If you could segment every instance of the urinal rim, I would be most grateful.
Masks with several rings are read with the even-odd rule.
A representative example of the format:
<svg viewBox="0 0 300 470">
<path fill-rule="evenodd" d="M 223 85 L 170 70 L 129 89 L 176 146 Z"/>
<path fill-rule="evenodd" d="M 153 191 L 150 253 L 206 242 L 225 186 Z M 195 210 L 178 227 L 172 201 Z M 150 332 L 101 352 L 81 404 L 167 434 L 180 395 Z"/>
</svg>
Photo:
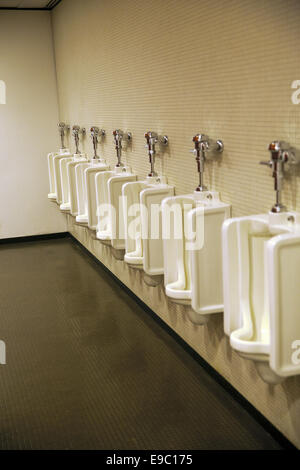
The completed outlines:
<svg viewBox="0 0 300 470">
<path fill-rule="evenodd" d="M 96 228 L 97 234 L 97 239 L 107 241 L 111 241 L 112 239 L 112 234 L 106 235 L 108 232 L 108 231 L 97 230 L 97 226 Z M 105 233 L 105 237 L 104 239 L 104 235 Z"/>
<path fill-rule="evenodd" d="M 170 289 L 169 285 L 168 283 L 165 287 L 166 295 L 170 298 L 178 300 L 187 300 L 191 301 L 192 299 L 192 289 L 181 290 L 177 289 Z"/>
<path fill-rule="evenodd" d="M 258 341 L 246 340 L 239 338 L 238 334 L 241 334 L 241 328 L 234 331 L 230 334 L 230 343 L 232 348 L 237 351 L 243 353 L 251 355 L 270 355 L 270 349 L 271 345 L 270 341 L 267 343 L 262 341 Z"/>
<path fill-rule="evenodd" d="M 66 202 L 68 203 L 62 203 L 60 206 L 60 210 L 63 212 L 70 212 L 71 208 L 70 206 L 70 202 Z"/>
<path fill-rule="evenodd" d="M 143 269 L 143 257 L 128 257 L 128 253 L 125 253 L 124 257 L 124 261 L 129 265 L 133 267 L 137 267 L 139 269 Z"/>
<path fill-rule="evenodd" d="M 87 225 L 88 223 L 88 216 L 85 214 L 80 214 L 76 216 L 76 222 L 82 224 Z"/>
</svg>

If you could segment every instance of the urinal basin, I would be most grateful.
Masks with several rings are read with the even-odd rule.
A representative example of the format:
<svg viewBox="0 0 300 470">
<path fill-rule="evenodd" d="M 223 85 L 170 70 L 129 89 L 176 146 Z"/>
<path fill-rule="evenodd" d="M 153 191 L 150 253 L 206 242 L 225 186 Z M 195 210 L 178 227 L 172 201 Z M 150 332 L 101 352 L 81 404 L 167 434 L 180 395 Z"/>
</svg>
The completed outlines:
<svg viewBox="0 0 300 470">
<path fill-rule="evenodd" d="M 189 195 L 171 197 L 165 199 L 162 204 L 163 232 L 164 273 L 164 278 L 166 295 L 179 303 L 186 304 L 190 304 L 191 300 L 191 281 L 190 258 L 190 254 L 185 246 L 187 242 L 184 232 L 187 225 L 187 215 L 189 211 L 195 207 L 196 202 L 193 194 Z"/>
<path fill-rule="evenodd" d="M 142 232 L 141 215 L 140 194 L 148 185 L 146 181 L 135 181 L 137 182 L 128 183 L 124 185 L 122 190 L 123 202 L 124 225 L 125 229 L 125 251 L 124 261 L 133 266 L 143 270 L 143 247 Z"/>
<path fill-rule="evenodd" d="M 53 159 L 54 180 L 56 198 L 56 202 L 60 205 L 62 202 L 62 185 L 60 169 L 60 164 L 61 160 L 67 158 L 71 159 L 72 155 L 69 153 L 62 153 L 64 154 L 59 154 L 54 156 Z"/>
<path fill-rule="evenodd" d="M 123 199 L 124 220 L 125 234 L 126 241 L 125 246 L 126 251 L 124 259 L 131 267 L 143 269 L 148 276 L 158 276 L 163 274 L 163 254 L 162 231 L 161 202 L 165 198 L 174 194 L 174 187 L 168 185 L 164 178 L 157 179 L 153 177 L 147 177 L 146 181 L 138 181 L 125 184 L 122 189 Z"/>
<path fill-rule="evenodd" d="M 97 217 L 96 238 L 100 240 L 105 241 L 109 244 L 111 244 L 112 233 L 111 224 L 111 218 L 109 202 L 108 189 L 108 180 L 114 175 L 114 171 L 104 171 L 96 174 L 96 202 L 97 210 L 96 208 Z"/>
<path fill-rule="evenodd" d="M 292 212 L 285 212 L 277 214 L 272 213 L 232 219 L 225 222 L 223 226 L 223 276 L 224 298 L 224 325 L 225 331 L 230 337 L 230 344 L 239 354 L 258 363 L 269 362 L 269 366 L 277 376 L 284 377 L 300 373 L 300 364 L 293 362 L 293 351 L 292 346 L 300 337 L 300 325 L 299 310 L 300 294 L 298 281 L 300 273 L 300 215 Z M 261 374 L 267 374 L 268 368 L 260 369 Z M 265 380 L 269 380 L 268 375 L 262 375 Z"/>
<path fill-rule="evenodd" d="M 114 249 L 119 250 L 125 250 L 125 238 L 124 219 L 122 199 L 122 188 L 125 183 L 136 181 L 137 176 L 132 174 L 129 168 L 124 167 L 122 168 L 117 168 L 113 171 L 104 172 L 97 174 L 96 179 L 97 225 L 97 238 L 103 241 L 109 241 Z"/>
<path fill-rule="evenodd" d="M 61 191 L 61 199 L 60 210 L 63 211 L 70 211 L 70 199 L 69 190 L 68 175 L 67 171 L 68 167 L 68 163 L 73 161 L 74 157 L 73 156 L 69 156 L 69 157 L 62 158 L 59 163 L 60 169 Z"/>
<path fill-rule="evenodd" d="M 67 163 L 67 173 L 68 189 L 69 201 L 63 203 L 65 210 L 70 210 L 71 215 L 75 217 L 78 215 L 77 189 L 76 180 L 76 168 L 78 164 L 83 163 L 88 163 L 87 156 L 84 154 L 75 154 L 72 161 Z"/>
<path fill-rule="evenodd" d="M 54 152 L 47 154 L 48 169 L 49 185 L 49 189 L 48 198 L 52 200 L 55 200 L 56 198 L 55 187 L 54 175 L 53 160 L 54 155 L 56 155 L 58 154 Z"/>
<path fill-rule="evenodd" d="M 91 161 L 85 164 L 81 164 L 75 167 L 77 191 L 78 213 L 76 217 L 76 222 L 88 225 L 89 219 L 89 207 L 90 209 L 90 215 L 94 210 L 96 214 L 96 198 L 95 177 L 97 173 L 108 170 L 109 166 L 102 160 Z"/>
<path fill-rule="evenodd" d="M 191 306 L 195 312 L 204 315 L 223 311 L 221 234 L 223 221 L 230 216 L 230 204 L 221 203 L 218 192 L 206 191 L 166 199 L 163 203 L 164 251 L 164 274 L 166 295 L 175 302 Z"/>
<path fill-rule="evenodd" d="M 65 156 L 69 154 L 70 153 L 69 149 L 60 149 L 59 152 L 53 152 L 48 154 L 47 157 L 48 166 L 49 186 L 49 190 L 48 198 L 51 200 L 56 200 L 55 176 L 54 169 L 54 157 L 61 155 L 61 156 Z"/>
</svg>

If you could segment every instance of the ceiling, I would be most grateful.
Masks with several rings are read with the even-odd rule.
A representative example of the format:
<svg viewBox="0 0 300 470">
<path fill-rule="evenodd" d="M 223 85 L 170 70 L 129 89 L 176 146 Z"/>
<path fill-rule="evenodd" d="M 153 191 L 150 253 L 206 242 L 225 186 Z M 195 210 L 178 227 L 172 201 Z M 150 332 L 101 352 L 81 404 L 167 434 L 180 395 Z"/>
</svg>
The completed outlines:
<svg viewBox="0 0 300 470">
<path fill-rule="evenodd" d="M 59 0 L 0 0 L 0 9 L 4 8 L 7 9 L 46 9 L 48 10 L 53 8 L 61 1 Z"/>
</svg>

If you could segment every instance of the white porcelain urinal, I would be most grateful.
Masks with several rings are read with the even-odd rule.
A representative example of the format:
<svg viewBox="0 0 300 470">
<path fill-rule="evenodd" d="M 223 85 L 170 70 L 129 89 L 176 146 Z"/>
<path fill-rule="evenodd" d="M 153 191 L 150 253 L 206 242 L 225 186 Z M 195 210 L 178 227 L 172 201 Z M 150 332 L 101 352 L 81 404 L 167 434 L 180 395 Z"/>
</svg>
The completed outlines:
<svg viewBox="0 0 300 470">
<path fill-rule="evenodd" d="M 299 313 L 300 297 L 300 215 L 292 212 L 284 212 L 277 214 L 273 213 L 232 219 L 225 222 L 223 229 L 223 267 L 224 289 L 224 330 L 230 337 L 230 344 L 240 355 L 255 362 L 258 370 L 264 380 L 270 383 L 278 383 L 288 376 L 300 374 L 300 360 L 293 362 L 294 348 L 300 338 L 300 317 Z"/>
<path fill-rule="evenodd" d="M 96 179 L 97 221 L 96 227 L 97 233 L 96 235 L 97 239 L 112 245 L 116 250 L 125 250 L 125 240 L 124 219 L 122 199 L 122 188 L 125 183 L 136 181 L 137 176 L 132 173 L 129 167 L 119 167 L 112 171 L 107 171 L 97 174 Z"/>
<path fill-rule="evenodd" d="M 61 193 L 60 192 L 60 180 L 59 175 L 56 175 L 57 169 L 57 164 L 60 158 L 66 158 L 71 157 L 70 150 L 64 146 L 64 142 L 66 130 L 68 132 L 71 127 L 63 122 L 60 122 L 58 125 L 59 132 L 61 140 L 61 149 L 57 152 L 53 152 L 48 154 L 47 159 L 48 163 L 48 167 L 49 181 L 50 191 L 48 195 L 48 198 L 53 201 L 57 201 L 57 196 L 57 192 Z M 56 184 L 56 177 L 58 181 Z M 56 160 L 56 164 L 55 162 L 54 158 Z M 58 197 L 60 197 L 59 193 Z"/>
<path fill-rule="evenodd" d="M 149 285 L 156 285 L 161 282 L 161 277 L 164 273 L 163 258 L 161 205 L 163 199 L 174 194 L 174 187 L 167 184 L 167 181 L 165 177 L 148 176 L 145 181 L 138 181 L 125 184 L 122 189 L 123 199 L 123 206 L 126 244 L 126 251 L 124 259 L 131 267 L 144 270 L 145 274 L 145 282 Z"/>
<path fill-rule="evenodd" d="M 76 167 L 81 164 L 84 164 L 88 162 L 87 155 L 79 151 L 80 135 L 85 135 L 86 131 L 85 128 L 82 128 L 78 125 L 72 125 L 72 134 L 74 138 L 75 146 L 75 152 L 72 159 L 66 162 L 63 162 L 61 166 L 61 178 L 63 183 L 62 188 L 62 200 L 60 208 L 63 211 L 70 211 L 72 216 L 78 216 L 77 188 L 76 177 Z"/>
<path fill-rule="evenodd" d="M 70 207 L 69 202 L 69 188 L 68 181 L 67 168 L 67 164 L 72 161 L 73 161 L 74 156 L 71 156 L 71 155 L 64 158 L 60 159 L 59 166 L 60 179 L 61 193 L 59 196 L 61 198 L 57 201 L 60 205 L 60 210 L 65 211 L 69 211 Z M 68 203 L 66 209 L 66 203 Z"/>
<path fill-rule="evenodd" d="M 53 152 L 48 154 L 47 159 L 48 163 L 48 167 L 49 185 L 50 191 L 48 195 L 48 199 L 55 201 L 57 200 L 57 193 L 61 191 L 60 181 L 59 174 L 57 177 L 57 173 L 59 170 L 59 163 L 60 159 L 67 158 L 71 158 L 70 150 L 66 148 L 62 148 L 57 152 Z M 56 179 L 58 182 L 58 191 L 57 186 Z"/>
<path fill-rule="evenodd" d="M 109 168 L 104 159 L 99 158 L 97 154 L 98 138 L 101 137 L 101 138 L 105 137 L 105 131 L 95 126 L 90 129 L 91 137 L 93 142 L 94 152 L 93 158 L 89 161 L 80 164 L 75 167 L 76 187 L 77 193 L 77 207 L 76 222 L 82 224 L 87 225 L 91 228 L 95 222 L 93 218 L 96 214 L 96 198 L 95 177 L 99 172 L 108 170 Z"/>
<path fill-rule="evenodd" d="M 231 208 L 229 204 L 221 202 L 218 192 L 208 191 L 199 192 L 195 191 L 193 194 L 168 198 L 163 201 L 162 207 L 164 258 L 164 278 L 166 295 L 173 301 L 180 304 L 191 305 L 194 311 L 189 315 L 192 321 L 201 324 L 209 319 L 202 316 L 223 312 L 222 269 L 222 245 L 221 238 L 223 221 L 230 217 Z"/>
<path fill-rule="evenodd" d="M 87 155 L 83 153 L 79 154 L 74 154 L 71 158 L 61 159 L 60 164 L 60 169 L 62 188 L 62 201 L 60 206 L 60 210 L 64 212 L 70 212 L 74 216 L 78 214 L 77 199 L 76 181 L 75 174 L 75 169 L 76 165 L 82 162 L 87 162 Z"/>
<path fill-rule="evenodd" d="M 132 173 L 130 167 L 123 165 L 121 161 L 122 151 L 122 142 L 124 138 L 128 143 L 131 143 L 132 136 L 130 132 L 125 133 L 118 129 L 113 131 L 114 140 L 117 156 L 117 163 L 114 170 L 102 172 L 96 175 L 96 199 L 97 211 L 93 211 L 90 223 L 94 226 L 96 223 L 96 237 L 104 243 L 112 246 L 114 255 L 119 259 L 123 259 L 125 247 L 124 219 L 122 199 L 122 188 L 125 183 L 136 181 L 137 176 Z M 96 220 L 92 221 L 96 212 Z"/>
<path fill-rule="evenodd" d="M 199 176 L 199 184 L 193 194 L 172 197 L 165 200 L 162 206 L 164 251 L 164 278 L 166 294 L 173 302 L 193 307 L 188 312 L 188 316 L 194 323 L 203 324 L 208 321 L 209 315 L 223 311 L 222 272 L 221 233 L 223 221 L 230 216 L 231 208 L 229 204 L 223 203 L 220 199 L 218 192 L 207 190 L 203 183 L 204 164 L 207 158 L 213 158 L 214 153 L 222 153 L 224 146 L 221 140 L 214 141 L 204 134 L 196 134 L 193 138 L 195 148 L 192 152 L 195 154 Z"/>
<path fill-rule="evenodd" d="M 163 176 L 158 176 L 154 169 L 156 149 L 155 151 L 156 144 L 160 145 L 161 151 L 168 145 L 169 140 L 167 136 L 158 136 L 156 132 L 148 131 L 145 135 L 151 169 L 147 177 L 144 181 L 138 181 L 125 184 L 122 189 L 123 201 L 124 223 L 126 243 L 125 244 L 125 255 L 124 260 L 133 268 L 144 270 L 144 280 L 150 286 L 155 286 L 161 283 L 164 270 L 163 261 L 162 226 L 161 209 L 161 204 L 163 199 L 174 194 L 174 187 L 167 184 L 167 179 Z"/>
<path fill-rule="evenodd" d="M 275 179 L 276 203 L 269 214 L 256 215 L 232 219 L 225 222 L 223 228 L 223 270 L 224 292 L 224 327 L 226 334 L 230 336 L 230 344 L 242 357 L 253 360 L 260 375 L 268 383 L 273 384 L 280 383 L 285 377 L 300 374 L 300 317 L 299 313 L 300 299 L 300 214 L 286 211 L 281 202 L 281 182 L 284 174 L 282 169 L 287 162 L 296 163 L 294 151 L 281 142 L 272 142 L 269 147 L 272 159 L 266 164 L 273 169 L 272 175 Z"/>
<path fill-rule="evenodd" d="M 96 175 L 100 172 L 109 170 L 109 166 L 105 160 L 97 158 L 98 159 L 93 158 L 91 161 L 78 164 L 75 168 L 76 181 L 78 214 L 75 221 L 81 224 L 88 225 L 88 194 L 89 198 L 90 208 L 92 203 L 91 200 L 92 196 L 94 200 L 94 209 L 96 212 L 96 194 L 95 179 Z"/>
</svg>

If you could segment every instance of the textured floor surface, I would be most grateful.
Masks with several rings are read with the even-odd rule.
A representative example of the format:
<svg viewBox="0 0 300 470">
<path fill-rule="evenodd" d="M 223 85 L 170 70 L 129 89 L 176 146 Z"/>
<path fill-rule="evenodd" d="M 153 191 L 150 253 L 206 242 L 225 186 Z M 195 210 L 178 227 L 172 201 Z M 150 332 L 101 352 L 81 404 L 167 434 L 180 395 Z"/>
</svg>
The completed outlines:
<svg viewBox="0 0 300 470">
<path fill-rule="evenodd" d="M 0 367 L 0 449 L 277 449 L 279 445 L 198 363 L 97 264 L 71 239 L 61 239 L 0 246 L 0 339 L 6 341 L 7 365 Z"/>
</svg>

